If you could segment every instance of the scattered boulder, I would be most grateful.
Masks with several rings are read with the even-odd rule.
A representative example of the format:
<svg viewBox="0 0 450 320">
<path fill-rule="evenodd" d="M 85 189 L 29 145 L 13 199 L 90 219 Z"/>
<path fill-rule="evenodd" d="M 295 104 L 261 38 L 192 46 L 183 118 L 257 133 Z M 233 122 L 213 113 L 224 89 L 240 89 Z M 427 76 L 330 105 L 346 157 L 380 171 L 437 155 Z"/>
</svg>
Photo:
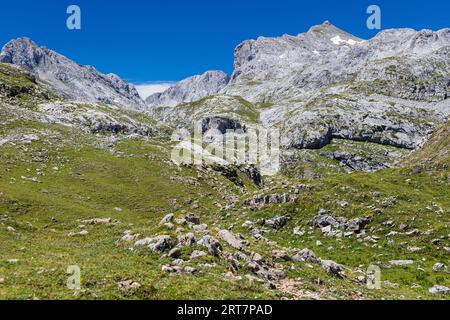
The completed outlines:
<svg viewBox="0 0 450 320">
<path fill-rule="evenodd" d="M 162 235 L 152 238 L 146 238 L 135 242 L 135 246 L 137 246 L 146 245 L 150 250 L 154 252 L 161 253 L 173 247 L 173 243 L 171 237 L 167 235 Z"/>
<path fill-rule="evenodd" d="M 179 258 L 181 255 L 182 254 L 180 249 L 178 248 L 174 248 L 169 251 L 168 256 L 171 258 Z"/>
<path fill-rule="evenodd" d="M 128 280 L 124 281 L 118 282 L 118 287 L 119 291 L 125 294 L 131 294 L 138 290 L 141 286 L 139 283 L 135 282 L 132 280 Z"/>
<path fill-rule="evenodd" d="M 413 264 L 415 262 L 412 260 L 393 260 L 389 261 L 390 264 L 394 266 L 405 266 Z"/>
<path fill-rule="evenodd" d="M 194 250 L 191 255 L 190 258 L 190 260 L 194 260 L 205 256 L 208 254 L 206 252 L 197 250 Z"/>
<path fill-rule="evenodd" d="M 313 225 L 314 226 L 322 229 L 323 233 L 324 233 L 328 236 L 342 236 L 342 232 L 339 230 L 345 231 L 348 233 L 354 233 L 359 234 L 364 230 L 365 226 L 369 224 L 371 220 L 365 217 L 360 217 L 352 219 L 347 221 L 345 218 L 341 217 L 336 218 L 331 215 L 329 211 L 321 209 L 318 215 L 314 218 Z M 333 233 L 332 228 L 340 229 L 334 232 Z"/>
<path fill-rule="evenodd" d="M 437 263 L 434 265 L 432 270 L 435 272 L 437 272 L 443 269 L 446 266 L 442 263 Z"/>
<path fill-rule="evenodd" d="M 185 247 L 192 246 L 197 242 L 193 233 L 186 233 L 188 234 L 181 235 L 177 237 L 177 245 L 181 247 Z"/>
<path fill-rule="evenodd" d="M 236 276 L 232 273 L 234 272 L 228 271 L 230 272 L 225 273 L 223 276 L 225 280 L 232 281 L 238 281 L 242 280 L 242 277 L 240 276 Z"/>
<path fill-rule="evenodd" d="M 209 254 L 213 255 L 214 256 L 219 256 L 220 254 L 221 249 L 221 245 L 219 241 L 216 239 L 208 235 L 205 235 L 196 243 L 201 246 L 205 246 L 208 250 Z"/>
<path fill-rule="evenodd" d="M 346 275 L 343 272 L 343 266 L 331 260 L 320 260 L 320 264 L 321 264 L 324 270 L 327 274 L 334 275 L 342 278 Z"/>
<path fill-rule="evenodd" d="M 244 222 L 241 226 L 244 228 L 250 228 L 254 225 L 253 224 L 252 222 L 247 220 L 247 221 Z"/>
<path fill-rule="evenodd" d="M 186 219 L 184 218 L 177 218 L 176 220 L 175 218 L 175 223 L 179 225 L 186 225 L 187 223 Z"/>
<path fill-rule="evenodd" d="M 421 231 L 420 233 L 420 230 L 416 229 L 414 229 L 410 231 L 405 233 L 406 235 L 411 236 L 415 236 L 420 235 Z"/>
<path fill-rule="evenodd" d="M 226 242 L 231 246 L 236 249 L 241 250 L 246 246 L 246 242 L 238 239 L 229 231 L 227 230 L 220 230 L 218 234 L 218 238 Z"/>
<path fill-rule="evenodd" d="M 174 271 L 173 267 L 168 266 L 166 265 L 162 265 L 161 269 L 163 272 L 167 272 L 169 273 Z"/>
<path fill-rule="evenodd" d="M 193 228 L 195 231 L 202 232 L 207 230 L 208 229 L 208 225 L 204 224 L 197 224 L 199 225 L 194 225 Z"/>
<path fill-rule="evenodd" d="M 429 293 L 434 294 L 446 294 L 444 295 L 450 294 L 450 288 L 449 288 L 445 286 L 438 285 L 434 285 L 434 286 L 428 289 Z"/>
<path fill-rule="evenodd" d="M 306 248 L 304 249 L 303 249 L 297 253 L 292 257 L 292 260 L 296 262 L 301 262 L 318 263 L 319 261 L 319 259 L 318 259 L 313 251 L 307 248 Z"/>
<path fill-rule="evenodd" d="M 247 266 L 251 271 L 264 280 L 267 285 L 271 288 L 275 288 L 274 280 L 275 281 L 277 281 L 285 277 L 285 275 L 283 271 L 278 269 L 270 268 L 262 263 L 258 263 L 254 261 L 247 262 Z"/>
<path fill-rule="evenodd" d="M 265 205 L 272 204 L 281 204 L 285 203 L 294 202 L 298 199 L 298 196 L 294 194 L 294 195 L 287 193 L 282 194 L 260 195 L 255 195 L 250 199 L 248 199 L 244 201 L 244 205 L 259 208 Z"/>
<path fill-rule="evenodd" d="M 165 223 L 164 226 L 169 230 L 173 230 L 174 226 L 173 223 L 172 223 L 168 222 L 170 223 Z"/>
<path fill-rule="evenodd" d="M 348 231 L 352 231 L 356 233 L 358 233 L 365 228 L 365 226 L 369 224 L 371 220 L 369 218 L 365 217 L 361 218 L 361 217 L 347 221 L 345 224 L 345 230 Z"/>
<path fill-rule="evenodd" d="M 162 225 L 169 223 L 171 223 L 172 222 L 174 218 L 174 214 L 167 214 L 167 215 L 163 217 L 159 224 Z"/>
<path fill-rule="evenodd" d="M 123 241 L 133 241 L 137 239 L 140 235 L 141 234 L 133 234 L 131 230 L 128 230 L 124 232 L 124 234 L 121 239 Z"/>
<path fill-rule="evenodd" d="M 118 224 L 119 222 L 110 218 L 92 218 L 94 219 L 82 220 L 81 223 L 90 225 L 103 224 Z"/>
<path fill-rule="evenodd" d="M 281 217 L 277 217 L 267 220 L 264 221 L 264 225 L 272 228 L 276 230 L 280 229 L 285 226 L 287 222 L 291 219 L 291 217 L 285 216 L 279 216 Z"/>
<path fill-rule="evenodd" d="M 437 246 L 441 243 L 441 239 L 434 239 L 430 242 L 434 245 Z"/>
<path fill-rule="evenodd" d="M 291 261 L 292 259 L 285 251 L 279 250 L 273 250 L 272 253 L 272 257 L 277 260 Z"/>
<path fill-rule="evenodd" d="M 182 259 L 174 259 L 171 263 L 171 265 L 176 266 L 182 265 L 184 262 L 184 260 Z"/>
<path fill-rule="evenodd" d="M 303 230 L 299 227 L 295 227 L 293 230 L 293 234 L 297 236 L 301 236 L 305 235 L 305 231 Z"/>
<path fill-rule="evenodd" d="M 332 215 L 333 213 L 332 211 L 321 208 L 318 211 L 318 215 Z"/>
<path fill-rule="evenodd" d="M 76 236 L 79 235 L 83 236 L 88 234 L 90 233 L 86 230 L 83 230 L 79 232 L 71 232 L 67 235 L 70 237 Z"/>
<path fill-rule="evenodd" d="M 250 255 L 250 260 L 255 262 L 259 263 L 263 262 L 263 258 L 259 253 L 253 252 Z"/>
<path fill-rule="evenodd" d="M 187 273 L 192 274 L 197 272 L 197 269 L 193 267 L 187 266 L 184 267 L 184 272 Z"/>
<path fill-rule="evenodd" d="M 326 227 L 332 225 L 336 225 L 337 223 L 336 219 L 335 219 L 330 215 L 319 214 L 319 215 L 314 218 L 314 225 L 320 228 Z"/>
<path fill-rule="evenodd" d="M 191 223 L 195 225 L 199 225 L 200 223 L 200 219 L 198 217 L 191 213 L 190 213 L 186 214 L 186 215 L 184 219 L 189 223 Z"/>
</svg>

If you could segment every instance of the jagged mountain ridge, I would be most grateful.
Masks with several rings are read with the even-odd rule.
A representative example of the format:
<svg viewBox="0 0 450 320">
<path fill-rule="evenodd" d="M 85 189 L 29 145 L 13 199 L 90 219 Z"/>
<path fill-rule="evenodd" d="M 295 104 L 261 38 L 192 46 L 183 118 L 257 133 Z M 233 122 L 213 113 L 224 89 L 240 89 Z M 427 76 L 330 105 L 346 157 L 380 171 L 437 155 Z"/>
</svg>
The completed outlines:
<svg viewBox="0 0 450 320">
<path fill-rule="evenodd" d="M 274 101 L 288 99 L 307 94 L 310 90 L 328 86 L 341 81 L 356 79 L 360 80 L 371 79 L 363 74 L 376 62 L 388 58 L 404 57 L 413 60 L 424 58 L 429 55 L 446 55 L 438 50 L 450 46 L 450 29 L 445 29 L 434 32 L 430 30 L 417 31 L 410 29 L 400 29 L 384 30 L 370 40 L 362 40 L 335 27 L 327 21 L 320 25 L 312 27 L 308 32 L 293 36 L 286 35 L 276 38 L 261 38 L 245 41 L 235 49 L 235 69 L 225 93 L 238 95 L 253 102 L 269 100 Z M 412 70 L 418 72 L 422 70 Z"/>
<path fill-rule="evenodd" d="M 146 102 L 149 107 L 162 106 L 175 106 L 180 103 L 191 102 L 201 99 L 205 97 L 219 93 L 229 82 L 229 76 L 222 71 L 207 71 L 201 75 L 197 75 L 183 80 L 175 84 L 163 92 L 154 94 L 147 98 Z"/>
<path fill-rule="evenodd" d="M 288 149 L 316 149 L 324 147 L 336 138 L 357 141 L 362 141 L 408 149 L 414 149 L 421 145 L 433 130 L 447 121 L 450 114 L 448 99 L 450 92 L 450 28 L 437 31 L 404 29 L 384 30 L 370 40 L 362 40 L 334 26 L 328 21 L 296 36 L 285 35 L 277 38 L 261 38 L 245 41 L 235 48 L 235 68 L 230 81 L 215 99 L 215 110 L 220 110 L 220 99 L 224 100 L 224 113 L 229 109 L 229 97 L 239 96 L 251 103 L 259 112 L 255 122 L 268 128 L 278 128 L 281 132 L 282 146 Z M 196 103 L 197 114 L 201 114 L 202 103 Z M 171 118 L 169 109 L 164 112 L 164 118 Z M 158 112 L 152 111 L 158 120 Z M 240 117 L 236 114 L 229 116 Z"/>
<path fill-rule="evenodd" d="M 28 71 L 36 76 L 53 90 L 58 93 L 67 98 L 83 102 L 100 102 L 126 108 L 143 109 L 146 105 L 140 97 L 134 86 L 128 83 L 114 74 L 102 74 L 93 67 L 89 66 L 81 66 L 62 55 L 44 47 L 39 47 L 31 40 L 27 38 L 20 38 L 11 41 L 5 45 L 0 55 L 0 62 L 12 64 L 16 65 Z"/>
</svg>

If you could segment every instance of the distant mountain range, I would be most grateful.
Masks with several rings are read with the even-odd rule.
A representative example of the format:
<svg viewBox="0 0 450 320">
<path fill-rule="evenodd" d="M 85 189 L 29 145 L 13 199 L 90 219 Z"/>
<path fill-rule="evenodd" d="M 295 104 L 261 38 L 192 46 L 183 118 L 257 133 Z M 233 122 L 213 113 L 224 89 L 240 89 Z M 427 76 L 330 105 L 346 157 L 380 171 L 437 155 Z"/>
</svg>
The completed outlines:
<svg viewBox="0 0 450 320">
<path fill-rule="evenodd" d="M 386 30 L 369 40 L 362 40 L 326 22 L 298 35 L 245 41 L 236 48 L 234 72 L 230 76 L 218 70 L 189 78 L 143 100 L 134 86 L 112 74 L 104 75 L 92 67 L 82 66 L 25 38 L 9 41 L 0 54 L 0 299 L 259 299 L 448 299 L 450 293 L 448 257 L 450 252 L 450 30 Z M 271 130 L 280 132 L 280 149 L 275 135 L 267 139 L 262 135 Z M 78 267 L 79 287 L 67 286 L 75 283 Z M 270 155 L 260 158 L 270 145 Z"/>
<path fill-rule="evenodd" d="M 38 46 L 30 39 L 22 38 L 8 42 L 0 55 L 0 62 L 14 64 L 33 74 L 51 89 L 64 97 L 85 102 L 98 102 L 147 111 L 157 120 L 169 122 L 183 114 L 188 123 L 204 113 L 211 115 L 211 106 L 197 106 L 195 116 L 182 110 L 186 104 L 214 96 L 214 115 L 226 114 L 246 122 L 254 122 L 269 128 L 279 128 L 282 132 L 282 145 L 287 148 L 320 148 L 328 144 L 334 138 L 371 142 L 412 149 L 416 148 L 435 127 L 448 119 L 450 108 L 447 100 L 450 94 L 450 28 L 437 31 L 404 29 L 384 30 L 370 40 L 362 40 L 334 26 L 327 21 L 297 36 L 284 35 L 276 38 L 261 38 L 242 42 L 235 50 L 234 72 L 231 77 L 220 71 L 210 71 L 198 76 L 194 76 L 175 84 L 163 92 L 153 94 L 143 101 L 134 87 L 114 74 L 104 75 L 91 66 L 81 66 L 54 51 Z M 256 117 L 244 120 L 239 112 L 229 112 L 228 104 L 237 96 L 253 105 Z"/>
</svg>

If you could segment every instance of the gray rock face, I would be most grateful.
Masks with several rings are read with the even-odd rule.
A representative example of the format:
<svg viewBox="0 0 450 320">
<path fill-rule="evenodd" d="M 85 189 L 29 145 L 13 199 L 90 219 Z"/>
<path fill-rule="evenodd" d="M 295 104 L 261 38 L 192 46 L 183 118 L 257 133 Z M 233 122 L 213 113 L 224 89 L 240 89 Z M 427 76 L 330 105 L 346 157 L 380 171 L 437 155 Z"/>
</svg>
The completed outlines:
<svg viewBox="0 0 450 320">
<path fill-rule="evenodd" d="M 157 93 L 152 95 L 146 99 L 147 105 L 151 107 L 158 106 L 175 106 L 180 103 L 196 101 L 208 96 L 216 94 L 222 90 L 227 84 L 229 80 L 228 75 L 221 71 L 208 71 L 203 74 L 191 77 L 184 80 L 178 83 L 161 93 Z"/>
<path fill-rule="evenodd" d="M 334 26 L 327 21 L 321 25 L 312 27 L 308 32 L 293 36 L 286 35 L 276 38 L 260 38 L 243 42 L 235 50 L 235 70 L 225 92 L 242 96 L 251 101 L 289 99 L 312 90 L 348 81 L 396 80 L 402 79 L 406 81 L 417 80 L 433 77 L 429 73 L 432 60 L 441 63 L 443 68 L 436 75 L 448 75 L 448 62 L 446 56 L 450 42 L 450 29 L 445 29 L 435 32 L 428 30 L 416 31 L 408 29 L 384 30 L 372 39 L 365 41 L 343 31 Z M 427 96 L 443 99 L 448 91 L 447 80 L 443 77 L 435 83 L 441 90 L 418 90 L 410 92 L 403 97 L 420 100 Z M 409 78 L 402 77 L 402 71 L 411 73 Z M 387 64 L 393 64 L 391 68 L 385 69 Z M 420 62 L 419 66 L 410 63 Z M 401 84 L 397 80 L 395 85 Z"/>
<path fill-rule="evenodd" d="M 185 102 L 200 99 L 195 86 L 174 87 L 148 100 L 151 116 L 177 129 L 177 137 L 184 137 L 192 131 L 192 122 L 200 122 L 202 131 L 209 130 L 217 134 L 214 138 L 219 141 L 224 129 L 251 129 L 259 125 L 269 129 L 277 129 L 280 133 L 280 145 L 284 153 L 300 149 L 319 149 L 337 141 L 345 141 L 337 152 L 323 155 L 340 162 L 350 171 L 356 170 L 373 171 L 393 166 L 407 151 L 418 148 L 436 128 L 446 122 L 450 115 L 450 105 L 448 101 L 450 90 L 450 29 L 436 31 L 407 29 L 385 30 L 370 40 L 362 40 L 326 22 L 296 36 L 285 35 L 275 38 L 260 38 L 243 42 L 235 50 L 235 69 L 229 82 L 216 94 L 191 103 Z M 361 147 L 361 142 L 371 142 L 365 146 L 371 152 L 353 153 L 350 143 L 358 143 Z M 186 97 L 172 100 L 171 96 Z M 208 143 L 215 140 L 208 135 Z"/>
<path fill-rule="evenodd" d="M 450 92 L 450 28 L 434 32 L 429 30 L 415 31 L 411 29 L 386 30 L 367 41 L 359 39 L 326 22 L 321 25 L 313 27 L 307 32 L 294 36 L 285 35 L 278 38 L 260 38 L 243 42 L 235 49 L 235 70 L 229 83 L 222 93 L 241 96 L 253 103 L 269 105 L 260 111 L 260 120 L 264 126 L 280 128 L 282 135 L 282 145 L 288 148 L 298 148 L 317 149 L 329 144 L 332 139 L 337 138 L 359 141 L 365 141 L 411 149 L 416 148 L 433 129 L 448 118 L 450 111 L 448 100 Z"/>
<path fill-rule="evenodd" d="M 239 121 L 234 119 L 231 119 L 223 117 L 207 117 L 201 120 L 201 132 L 204 133 L 211 131 L 215 131 L 219 134 L 225 134 L 228 130 L 239 131 L 245 131 L 245 126 L 243 127 Z"/>
<path fill-rule="evenodd" d="M 31 40 L 27 38 L 20 38 L 7 43 L 0 54 L 0 62 L 16 65 L 33 74 L 44 83 L 49 85 L 56 92 L 67 98 L 83 102 L 100 102 L 127 108 L 143 109 L 146 105 L 140 97 L 134 86 L 126 82 L 115 74 L 103 74 L 99 72 L 94 68 L 90 66 L 82 66 L 55 52 L 44 47 L 39 47 Z"/>
</svg>

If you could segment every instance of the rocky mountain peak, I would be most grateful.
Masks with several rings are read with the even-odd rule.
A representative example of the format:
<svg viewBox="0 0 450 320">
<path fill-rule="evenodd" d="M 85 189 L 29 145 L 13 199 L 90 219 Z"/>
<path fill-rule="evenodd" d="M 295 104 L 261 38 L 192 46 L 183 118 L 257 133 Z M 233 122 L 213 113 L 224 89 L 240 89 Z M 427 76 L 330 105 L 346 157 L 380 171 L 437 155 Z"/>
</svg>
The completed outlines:
<svg viewBox="0 0 450 320">
<path fill-rule="evenodd" d="M 157 106 L 174 106 L 180 103 L 196 101 L 205 97 L 219 93 L 229 82 L 229 76 L 222 71 L 208 71 L 200 75 L 190 77 L 172 86 L 164 92 L 154 94 L 147 98 L 146 101 L 147 105 L 152 107 Z"/>
<path fill-rule="evenodd" d="M 7 43 L 0 54 L 0 62 L 12 64 L 20 67 L 31 73 L 44 82 L 54 91 L 68 98 L 84 102 L 101 102 L 127 108 L 144 108 L 145 104 L 134 87 L 116 75 L 104 75 L 91 66 L 81 66 L 64 56 L 44 47 L 40 47 L 29 38 L 25 37 L 13 40 Z"/>
<path fill-rule="evenodd" d="M 331 23 L 330 21 L 326 20 L 321 24 L 313 26 L 309 29 L 307 33 L 318 32 L 329 32 L 327 33 L 334 32 L 345 32 L 343 31 Z M 299 35 L 303 34 L 304 33 L 300 33 Z"/>
<path fill-rule="evenodd" d="M 27 48 L 36 48 L 38 47 L 36 43 L 31 39 L 27 37 L 23 37 L 15 39 L 14 39 L 9 42 L 4 46 L 7 47 L 13 47 L 20 48 L 18 47 Z"/>
<path fill-rule="evenodd" d="M 22 37 L 11 41 L 6 44 L 0 54 L 0 61 L 7 63 L 14 64 L 18 63 L 23 65 L 21 66 L 29 71 L 30 71 L 37 62 L 38 58 L 37 52 L 38 48 L 35 42 L 30 39 L 26 37 Z"/>
<path fill-rule="evenodd" d="M 355 36 L 340 29 L 332 24 L 328 21 L 326 21 L 320 25 L 314 26 L 309 29 L 306 33 L 299 34 L 299 38 L 307 38 L 310 40 L 310 44 L 314 45 L 315 41 L 317 46 L 318 42 L 323 45 L 354 45 L 362 42 L 363 40 Z"/>
</svg>

